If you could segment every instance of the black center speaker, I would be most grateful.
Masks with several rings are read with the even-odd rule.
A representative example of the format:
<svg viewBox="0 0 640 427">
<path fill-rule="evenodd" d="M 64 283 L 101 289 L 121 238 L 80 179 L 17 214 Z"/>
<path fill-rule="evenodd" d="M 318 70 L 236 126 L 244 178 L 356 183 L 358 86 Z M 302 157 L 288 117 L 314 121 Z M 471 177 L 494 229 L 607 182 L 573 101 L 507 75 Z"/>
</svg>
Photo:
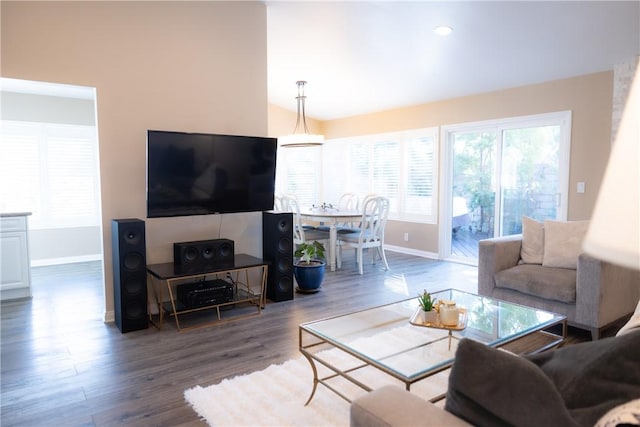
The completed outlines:
<svg viewBox="0 0 640 427">
<path fill-rule="evenodd" d="M 139 219 L 113 219 L 112 224 L 112 243 L 115 316 L 116 324 L 122 333 L 144 329 L 148 327 L 147 277 L 146 264 L 145 222 Z"/>
<path fill-rule="evenodd" d="M 210 267 L 233 267 L 235 252 L 234 245 L 234 241 L 229 239 L 213 239 L 208 240 L 174 243 L 174 264 L 178 265 L 184 268 L 205 266 Z"/>
<path fill-rule="evenodd" d="M 264 211 L 262 215 L 263 235 L 263 259 L 269 263 L 266 294 L 269 299 L 275 302 L 290 300 L 294 298 L 293 261 L 293 216 L 291 212 L 286 212 Z"/>
</svg>

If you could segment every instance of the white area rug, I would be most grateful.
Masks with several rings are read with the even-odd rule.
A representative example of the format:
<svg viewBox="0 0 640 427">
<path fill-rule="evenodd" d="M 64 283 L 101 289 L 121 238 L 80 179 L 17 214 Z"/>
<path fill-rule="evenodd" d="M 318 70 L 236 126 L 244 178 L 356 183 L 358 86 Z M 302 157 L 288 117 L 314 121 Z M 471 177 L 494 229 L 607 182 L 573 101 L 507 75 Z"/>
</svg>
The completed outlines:
<svg viewBox="0 0 640 427">
<path fill-rule="evenodd" d="M 313 399 L 307 407 L 303 406 L 311 392 L 313 384 L 313 374 L 309 361 L 301 356 L 279 365 L 272 365 L 264 370 L 224 380 L 218 384 L 205 387 L 197 386 L 184 392 L 184 396 L 198 414 L 211 426 L 349 426 L 349 403 L 323 385 L 319 384 Z M 445 392 L 449 370 L 412 385 L 411 392 L 424 397 L 432 397 Z M 403 384 L 375 368 L 368 367 L 359 370 L 353 375 L 373 389 L 386 384 Z M 408 325 L 385 332 L 389 340 L 376 336 L 374 342 L 385 343 L 384 347 L 393 348 L 398 341 L 413 334 L 426 332 L 424 328 L 418 328 Z M 366 392 L 346 381 L 338 378 L 331 381 L 333 386 L 352 399 Z M 329 357 L 342 368 L 358 362 L 355 359 L 338 350 L 325 350 L 325 356 Z M 321 377 L 330 372 L 320 365 L 318 369 Z M 362 344 L 372 343 L 372 338 L 364 338 Z"/>
</svg>

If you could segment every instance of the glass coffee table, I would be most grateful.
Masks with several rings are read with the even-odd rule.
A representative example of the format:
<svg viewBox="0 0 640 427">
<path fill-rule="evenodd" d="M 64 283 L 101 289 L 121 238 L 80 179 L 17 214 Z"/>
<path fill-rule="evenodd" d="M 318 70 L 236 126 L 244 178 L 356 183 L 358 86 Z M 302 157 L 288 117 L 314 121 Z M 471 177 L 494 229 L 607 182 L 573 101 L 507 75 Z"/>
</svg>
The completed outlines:
<svg viewBox="0 0 640 427">
<path fill-rule="evenodd" d="M 566 337 L 567 325 L 565 316 L 549 312 L 452 289 L 431 293 L 439 300 L 452 300 L 465 311 L 466 328 L 459 330 L 448 330 L 414 325 L 410 322 L 418 308 L 417 297 L 356 312 L 302 324 L 299 327 L 299 350 L 310 362 L 314 375 L 312 391 L 305 405 L 311 401 L 320 383 L 350 402 L 349 397 L 331 385 L 331 380 L 340 377 L 367 391 L 373 390 L 358 377 L 357 372 L 364 368 L 373 367 L 404 383 L 407 390 L 415 383 L 451 367 L 459 339 L 469 338 L 492 347 L 501 347 L 511 342 L 536 333 L 544 334 L 546 339 L 534 346 L 529 353 L 539 352 L 559 345 Z M 561 333 L 547 331 L 555 325 L 560 325 Z M 319 365 L 329 374 L 319 376 Z M 345 364 L 340 354 L 349 358 L 352 362 Z M 445 396 L 441 394 L 430 400 L 437 401 Z"/>
</svg>

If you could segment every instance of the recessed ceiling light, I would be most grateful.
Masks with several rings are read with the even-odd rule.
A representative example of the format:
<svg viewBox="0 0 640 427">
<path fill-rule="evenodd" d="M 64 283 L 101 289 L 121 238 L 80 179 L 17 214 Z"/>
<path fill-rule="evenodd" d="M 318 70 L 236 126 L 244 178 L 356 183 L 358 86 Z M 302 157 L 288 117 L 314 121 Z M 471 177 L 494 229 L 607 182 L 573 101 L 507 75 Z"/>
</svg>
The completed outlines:
<svg viewBox="0 0 640 427">
<path fill-rule="evenodd" d="M 451 27 L 447 26 L 439 26 L 433 29 L 434 33 L 440 36 L 447 36 L 451 34 L 453 30 Z"/>
</svg>

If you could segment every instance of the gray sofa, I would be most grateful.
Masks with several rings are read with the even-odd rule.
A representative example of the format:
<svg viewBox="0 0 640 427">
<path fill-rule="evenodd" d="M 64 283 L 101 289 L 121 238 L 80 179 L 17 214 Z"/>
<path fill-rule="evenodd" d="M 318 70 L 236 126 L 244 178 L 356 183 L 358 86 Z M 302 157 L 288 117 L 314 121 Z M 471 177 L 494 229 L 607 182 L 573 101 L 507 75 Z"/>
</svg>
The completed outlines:
<svg viewBox="0 0 640 427">
<path fill-rule="evenodd" d="M 640 272 L 601 261 L 586 254 L 580 254 L 577 263 L 577 269 L 548 267 L 538 264 L 522 264 L 521 257 L 522 234 L 483 240 L 479 241 L 478 294 L 557 313 L 567 316 L 568 324 L 590 331 L 594 340 L 599 338 L 601 330 L 632 313 L 640 297 Z"/>
<path fill-rule="evenodd" d="M 358 398 L 350 405 L 350 422 L 352 427 L 427 426 L 563 426 L 569 427 L 586 426 L 592 427 L 598 422 L 620 419 L 620 413 L 630 406 L 634 418 L 640 416 L 640 330 L 633 330 L 622 335 L 563 347 L 559 349 L 522 357 L 466 339 L 460 341 L 450 375 L 444 408 L 435 405 L 398 386 L 386 386 Z"/>
</svg>

